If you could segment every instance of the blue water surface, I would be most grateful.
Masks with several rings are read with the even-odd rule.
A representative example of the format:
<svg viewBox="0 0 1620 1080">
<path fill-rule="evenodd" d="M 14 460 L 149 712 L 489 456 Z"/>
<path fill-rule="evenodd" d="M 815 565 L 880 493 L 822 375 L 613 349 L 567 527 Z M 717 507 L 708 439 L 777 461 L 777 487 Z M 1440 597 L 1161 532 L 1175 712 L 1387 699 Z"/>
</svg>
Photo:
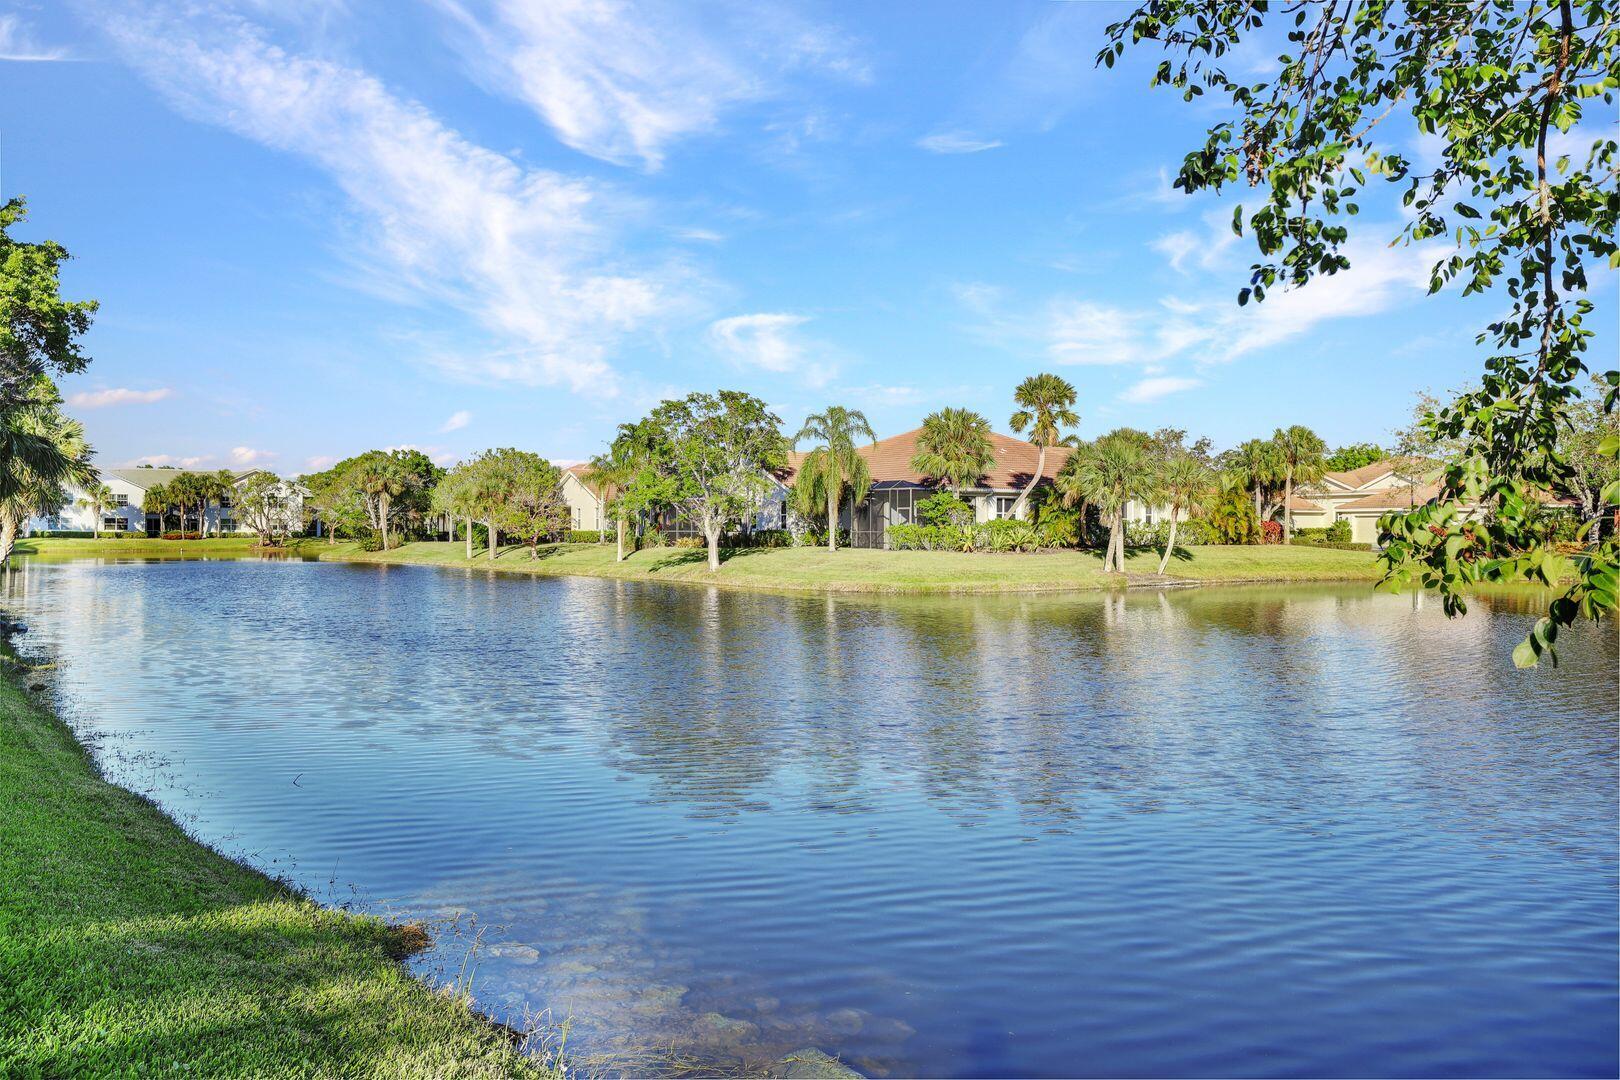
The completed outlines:
<svg viewBox="0 0 1620 1080">
<path fill-rule="evenodd" d="M 585 579 L 532 579 L 428 568 L 224 561 L 31 563 L 9 577 L 7 604 L 31 624 L 28 647 L 59 662 L 52 689 L 114 778 L 150 793 L 204 838 L 332 898 L 396 916 L 454 920 L 423 969 L 463 978 L 490 1012 L 571 1017 L 568 1051 L 597 1072 L 646 1072 L 679 1060 L 739 1068 L 814 1045 L 876 1076 L 1615 1076 L 1617 1069 L 1617 653 L 1613 626 L 1568 635 L 1560 670 L 1515 671 L 1507 656 L 1533 616 L 1528 600 L 1486 599 L 1457 622 L 1420 598 L 1374 595 L 1362 586 L 1252 587 L 1065 597 L 801 598 Z"/>
</svg>

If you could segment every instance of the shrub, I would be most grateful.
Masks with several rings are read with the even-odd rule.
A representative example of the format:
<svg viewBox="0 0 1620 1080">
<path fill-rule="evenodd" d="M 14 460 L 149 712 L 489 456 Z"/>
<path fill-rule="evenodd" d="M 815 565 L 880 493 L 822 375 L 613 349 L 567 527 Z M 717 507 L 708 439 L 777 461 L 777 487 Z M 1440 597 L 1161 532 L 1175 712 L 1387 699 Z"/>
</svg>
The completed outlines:
<svg viewBox="0 0 1620 1080">
<path fill-rule="evenodd" d="M 201 532 L 184 532 L 172 531 L 161 533 L 161 539 L 168 540 L 199 540 L 203 538 Z"/>
<path fill-rule="evenodd" d="M 699 536 L 682 536 L 675 539 L 670 546 L 677 549 L 687 549 L 702 548 L 706 547 L 706 542 L 704 538 Z"/>
<path fill-rule="evenodd" d="M 800 546 L 815 547 L 824 547 L 827 542 L 827 532 L 825 528 L 811 528 L 804 531 L 799 542 Z M 850 543 L 850 532 L 841 528 L 838 532 L 838 543 L 840 547 L 848 547 Z"/>
<path fill-rule="evenodd" d="M 1184 546 L 1191 547 L 1215 543 L 1214 532 L 1208 522 L 1200 519 L 1189 519 L 1178 524 L 1176 543 L 1178 547 Z"/>
<path fill-rule="evenodd" d="M 377 552 L 383 550 L 383 544 L 381 535 L 373 532 L 363 535 L 358 541 L 360 549 L 365 552 Z"/>
<path fill-rule="evenodd" d="M 973 523 L 974 513 L 972 506 L 956 495 L 948 492 L 937 492 L 917 504 L 917 512 L 922 523 L 927 525 L 944 526 L 965 526 Z"/>
<path fill-rule="evenodd" d="M 962 530 L 952 526 L 915 524 L 890 525 L 886 530 L 889 548 L 896 550 L 924 550 L 928 551 L 961 550 L 962 540 Z"/>
<path fill-rule="evenodd" d="M 1280 544 L 1282 540 L 1283 528 L 1280 522 L 1268 520 L 1260 523 L 1261 544 Z"/>
<path fill-rule="evenodd" d="M 1225 544 L 1251 544 L 1260 541 L 1260 529 L 1249 493 L 1233 488 L 1221 494 L 1209 508 L 1204 519 L 1210 529 L 1214 542 Z"/>
<path fill-rule="evenodd" d="M 1036 526 L 1041 546 L 1050 547 L 1078 547 L 1080 540 L 1080 525 L 1078 512 L 1050 513 L 1044 516 Z"/>
<path fill-rule="evenodd" d="M 1324 539 L 1329 542 L 1336 543 L 1346 543 L 1352 541 L 1352 525 L 1347 519 L 1337 519 L 1324 530 Z"/>
<path fill-rule="evenodd" d="M 567 543 L 586 544 L 592 544 L 603 542 L 603 532 L 599 530 L 570 530 L 566 536 Z"/>
<path fill-rule="evenodd" d="M 729 537 L 725 540 L 726 546 L 740 548 L 774 549 L 792 546 L 794 537 L 787 529 L 769 529 L 767 530 L 758 530 Z"/>
<path fill-rule="evenodd" d="M 997 552 L 1034 551 L 1039 545 L 1039 535 L 1034 526 L 1025 521 L 1014 519 L 999 519 L 981 523 L 973 529 L 973 549 Z"/>
</svg>

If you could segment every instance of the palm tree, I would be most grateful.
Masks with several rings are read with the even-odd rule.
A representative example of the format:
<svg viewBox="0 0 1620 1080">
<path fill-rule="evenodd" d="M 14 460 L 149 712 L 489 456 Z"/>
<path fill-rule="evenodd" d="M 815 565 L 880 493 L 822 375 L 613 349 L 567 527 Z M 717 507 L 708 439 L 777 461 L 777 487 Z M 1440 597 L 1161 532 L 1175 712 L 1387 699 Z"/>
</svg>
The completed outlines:
<svg viewBox="0 0 1620 1080">
<path fill-rule="evenodd" d="M 1274 498 L 1277 486 L 1284 481 L 1284 469 L 1277 443 L 1270 440 L 1253 439 L 1242 444 L 1233 451 L 1230 460 L 1231 479 L 1252 492 L 1256 519 L 1262 522 L 1270 517 L 1269 499 Z"/>
<path fill-rule="evenodd" d="M 1013 516 L 1020 516 L 1035 487 L 1043 477 L 1048 446 L 1064 442 L 1063 427 L 1076 427 L 1080 422 L 1080 415 L 1072 409 L 1076 399 L 1076 389 L 1068 382 L 1056 374 L 1044 373 L 1026 378 L 1015 390 L 1015 402 L 1020 408 L 1011 417 L 1009 422 L 1013 432 L 1021 434 L 1028 428 L 1031 432 L 1029 441 L 1039 448 L 1037 465 L 1034 474 L 1014 504 Z"/>
<path fill-rule="evenodd" d="M 431 494 L 431 504 L 434 511 L 450 519 L 452 541 L 455 518 L 465 518 L 465 558 L 470 561 L 473 557 L 473 541 L 472 532 L 474 508 L 471 504 L 471 487 L 466 463 L 451 470 L 434 488 Z"/>
<path fill-rule="evenodd" d="M 1073 454 L 1058 473 L 1057 487 L 1070 505 L 1082 501 L 1096 506 L 1109 529 L 1108 545 L 1104 558 L 1104 573 L 1124 572 L 1124 549 L 1123 520 L 1126 503 L 1146 493 L 1150 471 L 1147 446 L 1140 433 L 1121 429 L 1103 436 Z"/>
<path fill-rule="evenodd" d="M 87 488 L 98 481 L 90 462 L 93 452 L 85 438 L 83 426 L 59 412 L 60 396 L 49 380 L 39 379 L 24 399 L 0 410 L 0 567 L 7 566 L 23 521 L 32 514 L 51 512 L 67 501 L 66 486 Z"/>
<path fill-rule="evenodd" d="M 359 487 L 367 495 L 375 500 L 383 550 L 387 550 L 389 541 L 388 524 L 392 500 L 404 494 L 411 486 L 411 477 L 393 460 L 379 456 L 377 460 L 369 463 L 359 477 Z"/>
<path fill-rule="evenodd" d="M 142 503 L 142 511 L 148 515 L 155 514 L 159 517 L 159 533 L 166 531 L 168 511 L 174 503 L 167 484 L 157 484 L 145 490 Z"/>
<path fill-rule="evenodd" d="M 876 443 L 875 433 L 862 411 L 831 405 L 823 413 L 810 415 L 794 439 L 794 444 L 809 439 L 820 443 L 801 464 L 794 486 L 795 500 L 802 512 L 825 506 L 828 520 L 827 539 L 829 552 L 837 550 L 838 508 L 845 490 L 850 491 L 853 527 L 853 507 L 866 497 L 871 483 L 869 465 L 856 446 L 857 439 L 863 439 L 871 445 Z"/>
<path fill-rule="evenodd" d="M 1326 443 L 1310 429 L 1301 425 L 1293 425 L 1286 429 L 1277 429 L 1272 440 L 1283 468 L 1284 478 L 1284 492 L 1283 543 L 1290 544 L 1292 533 L 1292 494 L 1296 484 L 1309 484 L 1321 479 L 1325 466 Z"/>
<path fill-rule="evenodd" d="M 1159 575 L 1164 574 L 1174 549 L 1179 515 L 1184 511 L 1190 514 L 1203 509 L 1216 481 L 1212 470 L 1196 457 L 1186 453 L 1173 455 L 1163 466 L 1156 485 L 1158 497 L 1170 505 L 1169 529 L 1165 548 L 1158 570 Z"/>
<path fill-rule="evenodd" d="M 910 463 L 914 470 L 936 480 L 943 488 L 959 493 L 962 489 L 973 486 L 994 462 L 994 450 L 990 438 L 990 424 L 984 417 L 969 410 L 949 407 L 926 416 L 916 442 L 917 449 Z"/>
<path fill-rule="evenodd" d="M 97 480 L 84 488 L 84 494 L 76 500 L 76 505 L 89 510 L 92 514 L 93 534 L 98 540 L 103 513 L 114 505 L 114 497 L 109 487 L 103 482 Z"/>
<path fill-rule="evenodd" d="M 223 535 L 223 521 L 226 504 L 236 491 L 236 478 L 229 470 L 221 469 L 211 474 L 205 474 L 206 482 L 203 486 L 205 494 L 217 504 L 221 512 L 216 522 L 215 536 Z"/>
<path fill-rule="evenodd" d="M 622 497 L 641 472 L 644 464 L 643 444 L 635 425 L 624 424 L 620 426 L 619 432 L 606 453 L 595 456 L 590 460 L 591 476 L 598 485 L 598 496 L 616 521 L 616 541 L 615 562 L 622 562 L 626 558 L 627 510 Z M 607 505 L 611 497 L 612 505 Z"/>
</svg>

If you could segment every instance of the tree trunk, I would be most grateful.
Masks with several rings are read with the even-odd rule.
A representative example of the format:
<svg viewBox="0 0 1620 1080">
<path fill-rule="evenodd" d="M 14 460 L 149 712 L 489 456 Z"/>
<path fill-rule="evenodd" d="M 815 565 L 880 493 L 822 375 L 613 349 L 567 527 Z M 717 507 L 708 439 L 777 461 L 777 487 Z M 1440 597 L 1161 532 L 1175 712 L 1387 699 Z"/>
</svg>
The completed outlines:
<svg viewBox="0 0 1620 1080">
<path fill-rule="evenodd" d="M 708 548 L 708 569 L 712 572 L 717 572 L 720 568 L 719 548 L 720 530 L 717 526 L 705 523 L 704 530 Z"/>
<path fill-rule="evenodd" d="M 382 550 L 387 552 L 389 545 L 388 526 L 389 508 L 390 498 L 385 494 L 380 494 L 378 501 Z"/>
<path fill-rule="evenodd" d="M 1030 499 L 1033 489 L 1043 476 L 1047 449 L 1044 444 L 1039 447 L 1037 466 L 1034 475 L 1019 496 L 1012 510 L 1012 517 L 1018 518 Z"/>
<path fill-rule="evenodd" d="M 1161 576 L 1165 574 L 1168 562 L 1172 555 L 1174 547 L 1177 528 L 1178 508 L 1172 503 L 1171 510 L 1169 528 L 1165 550 L 1159 566 L 1158 572 Z"/>
<path fill-rule="evenodd" d="M 488 557 L 491 562 L 495 560 L 497 555 L 498 537 L 497 532 L 492 519 L 486 519 L 485 523 L 488 533 Z"/>
<path fill-rule="evenodd" d="M 465 556 L 468 562 L 474 558 L 472 527 L 473 529 L 473 520 L 470 515 L 465 518 Z"/>
<path fill-rule="evenodd" d="M 829 484 L 827 503 L 828 525 L 828 534 L 827 543 L 829 551 L 836 551 L 837 547 L 838 515 L 838 490 Z"/>
<path fill-rule="evenodd" d="M 626 530 L 626 524 L 621 513 L 616 529 L 616 562 L 623 562 L 626 556 L 625 550 Z"/>
<path fill-rule="evenodd" d="M 12 514 L 5 514 L 0 519 L 0 568 L 9 568 L 9 560 L 14 550 L 18 528 L 18 521 Z"/>
<path fill-rule="evenodd" d="M 1293 480 L 1292 470 L 1288 470 L 1285 474 L 1285 488 L 1283 510 L 1283 542 L 1285 546 L 1291 543 L 1292 529 L 1292 509 L 1291 504 L 1292 500 Z"/>
<path fill-rule="evenodd" d="M 1109 515 L 1109 536 L 1104 569 L 1104 573 L 1123 572 L 1121 524 L 1121 513 L 1115 512 Z"/>
</svg>

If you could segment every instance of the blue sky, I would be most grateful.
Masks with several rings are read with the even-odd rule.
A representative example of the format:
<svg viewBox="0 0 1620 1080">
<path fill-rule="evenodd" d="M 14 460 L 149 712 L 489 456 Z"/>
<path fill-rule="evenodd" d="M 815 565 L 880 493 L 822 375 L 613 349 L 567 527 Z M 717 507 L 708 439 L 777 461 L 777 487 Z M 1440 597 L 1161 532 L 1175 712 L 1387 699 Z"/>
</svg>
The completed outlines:
<svg viewBox="0 0 1620 1080">
<path fill-rule="evenodd" d="M 519 0 L 242 0 L 236 3 L 0 3 L 0 130 L 4 193 L 29 196 L 28 237 L 54 237 L 73 251 L 66 291 L 101 300 L 88 371 L 63 384 L 105 463 L 259 464 L 294 474 L 374 446 L 417 445 L 447 463 L 484 447 L 517 445 L 565 462 L 584 458 L 664 396 L 731 386 L 770 401 L 791 433 L 806 413 L 833 402 L 864 409 L 881 435 L 904 430 L 941 405 L 970 405 L 1005 431 L 1012 389 L 1028 373 L 1056 370 L 1077 385 L 1086 437 L 1120 425 L 1185 427 L 1224 446 L 1292 422 L 1310 424 L 1332 444 L 1381 439 L 1408 416 L 1415 390 L 1457 387 L 1480 368 L 1473 337 L 1499 301 L 1423 296 L 1431 252 L 1386 247 L 1401 222 L 1393 199 L 1367 199 L 1349 273 L 1244 310 L 1234 304 L 1253 250 L 1229 232 L 1233 201 L 1175 194 L 1167 182 L 1214 114 L 1147 85 L 1147 57 L 1111 71 L 1092 68 L 1104 24 L 1125 10 L 1109 4 L 524 3 Z M 1614 352 L 1610 305 L 1597 355 Z"/>
</svg>

